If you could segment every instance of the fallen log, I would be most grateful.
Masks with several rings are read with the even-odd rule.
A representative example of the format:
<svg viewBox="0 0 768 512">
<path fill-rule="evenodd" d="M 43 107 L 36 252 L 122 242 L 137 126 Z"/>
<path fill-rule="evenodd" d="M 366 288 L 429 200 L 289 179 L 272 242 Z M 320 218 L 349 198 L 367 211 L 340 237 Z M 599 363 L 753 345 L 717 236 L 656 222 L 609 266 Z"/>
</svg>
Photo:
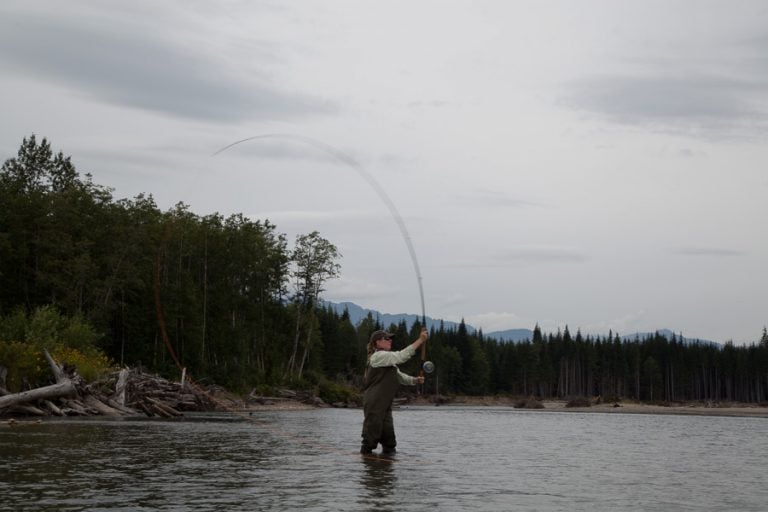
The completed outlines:
<svg viewBox="0 0 768 512">
<path fill-rule="evenodd" d="M 124 368 L 98 381 L 86 384 L 73 367 L 63 367 L 56 363 L 48 352 L 44 351 L 45 357 L 56 380 L 54 384 L 17 393 L 4 394 L 0 388 L 0 415 L 14 411 L 25 415 L 24 409 L 13 409 L 22 405 L 36 406 L 51 415 L 112 415 L 133 415 L 142 413 L 151 416 L 175 417 L 184 415 L 183 411 L 197 411 L 216 410 L 221 404 L 208 392 L 186 377 L 183 383 L 171 382 L 158 376 L 143 373 L 139 370 Z"/>
<path fill-rule="evenodd" d="M 63 411 L 49 400 L 43 400 L 42 403 L 53 415 L 59 416 L 63 416 L 65 415 Z"/>
<path fill-rule="evenodd" d="M 157 408 L 164 412 L 168 417 L 174 417 L 183 416 L 183 413 L 164 403 L 158 400 L 154 399 L 150 397 L 147 397 L 147 400 Z"/>
<path fill-rule="evenodd" d="M 0 410 L 7 409 L 34 401 L 58 398 L 75 395 L 77 391 L 74 382 L 70 378 L 66 376 L 61 368 L 53 359 L 50 355 L 47 350 L 44 350 L 45 357 L 56 379 L 56 384 L 51 385 L 7 395 L 0 397 Z"/>
<path fill-rule="evenodd" d="M 69 379 L 52 385 L 21 392 L 0 397 L 0 410 L 33 401 L 47 399 L 60 398 L 66 396 L 71 396 L 76 394 L 76 389 L 73 383 Z"/>
<path fill-rule="evenodd" d="M 88 416 L 90 414 L 80 402 L 75 400 L 64 400 L 63 402 L 66 407 L 71 411 L 75 413 L 75 415 Z"/>
<path fill-rule="evenodd" d="M 139 409 L 145 413 L 147 417 L 152 417 L 156 415 L 156 413 L 146 405 L 140 402 L 139 401 L 136 405 Z"/>
<path fill-rule="evenodd" d="M 93 396 L 87 396 L 84 400 L 85 405 L 90 408 L 95 410 L 102 415 L 109 416 L 121 416 L 124 414 L 117 409 L 111 407 L 99 400 Z"/>
<path fill-rule="evenodd" d="M 133 415 L 138 414 L 139 411 L 118 403 L 111 399 L 107 399 L 106 404 L 128 415 Z"/>
<path fill-rule="evenodd" d="M 10 408 L 11 412 L 19 414 L 34 416 L 47 416 L 46 412 L 36 407 L 29 405 L 16 405 Z"/>
</svg>

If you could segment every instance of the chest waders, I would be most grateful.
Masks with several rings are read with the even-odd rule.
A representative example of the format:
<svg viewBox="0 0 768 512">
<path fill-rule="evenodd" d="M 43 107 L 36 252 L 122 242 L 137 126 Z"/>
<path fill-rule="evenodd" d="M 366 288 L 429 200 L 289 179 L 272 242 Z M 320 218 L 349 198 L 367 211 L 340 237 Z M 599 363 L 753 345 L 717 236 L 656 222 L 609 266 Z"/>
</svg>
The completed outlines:
<svg viewBox="0 0 768 512">
<path fill-rule="evenodd" d="M 364 418 L 362 437 L 361 453 L 369 453 L 381 443 L 382 447 L 382 453 L 395 453 L 396 440 L 392 415 L 392 404 L 399 387 L 396 366 L 376 367 L 367 366 L 364 381 L 364 398 L 363 402 Z"/>
</svg>

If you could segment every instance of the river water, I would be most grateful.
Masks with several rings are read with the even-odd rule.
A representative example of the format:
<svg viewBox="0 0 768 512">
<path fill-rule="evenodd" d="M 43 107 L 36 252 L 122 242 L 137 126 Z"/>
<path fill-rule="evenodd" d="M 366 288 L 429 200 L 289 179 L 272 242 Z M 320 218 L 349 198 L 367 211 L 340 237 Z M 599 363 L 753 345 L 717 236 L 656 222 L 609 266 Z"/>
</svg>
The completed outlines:
<svg viewBox="0 0 768 512">
<path fill-rule="evenodd" d="M 255 412 L 250 416 L 233 414 L 195 414 L 179 420 L 49 420 L 40 424 L 0 428 L 0 510 L 17 511 L 179 511 L 338 510 L 413 511 L 429 510 L 520 511 L 722 510 L 761 511 L 768 509 L 768 419 L 752 418 L 551 412 L 484 407 L 405 407 L 394 412 L 400 452 L 394 461 L 366 459 L 357 454 L 362 418 L 360 410 L 337 409 Z"/>
</svg>

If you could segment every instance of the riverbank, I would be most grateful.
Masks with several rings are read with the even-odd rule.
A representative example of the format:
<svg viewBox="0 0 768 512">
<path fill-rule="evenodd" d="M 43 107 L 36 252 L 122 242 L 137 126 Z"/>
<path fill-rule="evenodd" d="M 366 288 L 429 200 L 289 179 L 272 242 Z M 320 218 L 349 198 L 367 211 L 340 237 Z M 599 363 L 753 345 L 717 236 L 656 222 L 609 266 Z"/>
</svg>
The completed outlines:
<svg viewBox="0 0 768 512">
<path fill-rule="evenodd" d="M 768 407 L 755 404 L 750 404 L 735 402 L 679 402 L 662 405 L 623 400 L 619 402 L 612 402 L 593 404 L 587 407 L 567 407 L 567 400 L 545 400 L 540 402 L 543 407 L 538 409 L 529 409 L 536 411 L 562 412 L 639 414 L 676 415 L 694 415 L 768 418 Z M 519 398 L 487 396 L 481 397 L 458 397 L 442 405 L 449 407 L 454 406 L 479 406 L 514 407 L 520 400 Z M 430 405 L 429 401 L 425 399 L 418 399 L 410 402 L 411 404 Z"/>
<path fill-rule="evenodd" d="M 644 403 L 627 400 L 616 402 L 593 404 L 587 407 L 568 407 L 566 400 L 545 400 L 540 402 L 541 408 L 528 410 L 546 412 L 569 412 L 592 413 L 629 414 L 690 415 L 744 417 L 755 417 L 768 418 L 768 407 L 759 405 L 734 402 L 682 402 L 662 405 Z M 291 410 L 304 410 L 317 409 L 318 405 L 287 399 L 268 400 L 263 403 L 244 402 L 236 399 L 233 395 L 228 395 L 232 409 L 245 412 Z M 439 405 L 443 407 L 506 407 L 513 408 L 520 402 L 520 398 L 499 396 L 458 396 L 447 400 Z M 400 402 L 400 406 L 434 406 L 433 397 L 416 397 Z M 347 407 L 355 408 L 354 404 Z M 326 407 L 334 407 L 329 405 L 322 405 Z"/>
</svg>

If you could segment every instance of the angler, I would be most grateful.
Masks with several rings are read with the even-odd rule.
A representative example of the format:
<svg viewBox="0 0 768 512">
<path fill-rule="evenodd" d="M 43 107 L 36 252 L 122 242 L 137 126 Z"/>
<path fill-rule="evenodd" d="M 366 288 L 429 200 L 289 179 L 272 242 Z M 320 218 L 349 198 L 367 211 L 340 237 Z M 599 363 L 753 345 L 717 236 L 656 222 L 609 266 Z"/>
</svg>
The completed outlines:
<svg viewBox="0 0 768 512">
<path fill-rule="evenodd" d="M 396 440 L 392 415 L 392 403 L 400 384 L 411 385 L 424 384 L 423 371 L 416 377 L 406 375 L 398 369 L 397 365 L 405 362 L 415 355 L 418 348 L 424 346 L 428 337 L 427 328 L 423 327 L 419 338 L 403 350 L 391 351 L 393 334 L 380 330 L 372 333 L 368 345 L 368 360 L 364 381 L 364 418 L 361 451 L 363 455 L 371 454 L 381 442 L 383 455 L 394 455 L 396 451 Z"/>
</svg>

